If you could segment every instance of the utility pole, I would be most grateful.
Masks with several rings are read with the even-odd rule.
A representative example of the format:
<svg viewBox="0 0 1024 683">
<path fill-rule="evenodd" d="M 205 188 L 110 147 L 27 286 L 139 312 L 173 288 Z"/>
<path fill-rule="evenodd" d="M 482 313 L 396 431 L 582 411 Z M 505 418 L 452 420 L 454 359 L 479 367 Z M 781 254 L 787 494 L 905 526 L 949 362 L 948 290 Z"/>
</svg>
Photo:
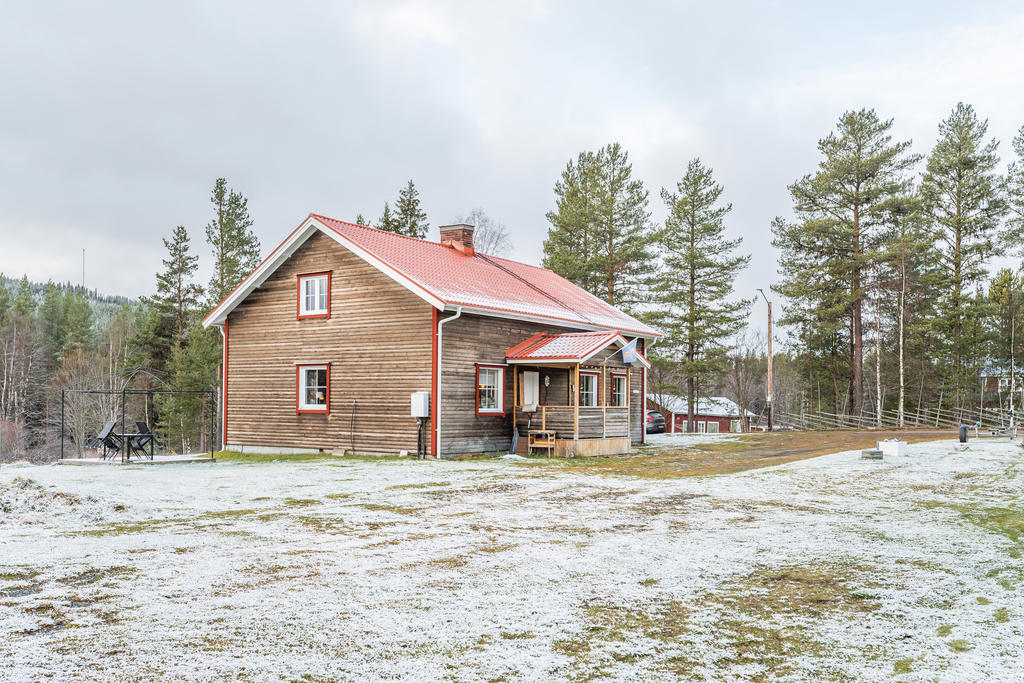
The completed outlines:
<svg viewBox="0 0 1024 683">
<path fill-rule="evenodd" d="M 768 431 L 773 431 L 773 349 L 772 345 L 773 341 L 772 303 L 765 295 L 762 289 L 758 288 L 758 292 L 762 295 L 768 306 L 768 338 L 767 342 L 768 356 L 768 365 L 766 395 L 766 402 L 768 422 Z"/>
</svg>

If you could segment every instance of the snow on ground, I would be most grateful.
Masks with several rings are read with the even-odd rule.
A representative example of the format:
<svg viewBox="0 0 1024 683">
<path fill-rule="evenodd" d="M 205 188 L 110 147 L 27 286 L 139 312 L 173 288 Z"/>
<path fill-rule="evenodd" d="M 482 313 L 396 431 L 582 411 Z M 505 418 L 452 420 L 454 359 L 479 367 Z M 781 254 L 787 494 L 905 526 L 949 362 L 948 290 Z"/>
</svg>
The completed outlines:
<svg viewBox="0 0 1024 683">
<path fill-rule="evenodd" d="M 74 679 L 429 680 L 525 680 L 606 677 L 612 680 L 698 679 L 1019 681 L 1024 677 L 1022 449 L 1004 440 L 911 444 L 907 456 L 876 462 L 843 453 L 740 474 L 670 480 L 611 478 L 498 459 L 462 462 L 336 460 L 78 468 L 54 466 L 0 469 L 0 680 Z"/>
</svg>

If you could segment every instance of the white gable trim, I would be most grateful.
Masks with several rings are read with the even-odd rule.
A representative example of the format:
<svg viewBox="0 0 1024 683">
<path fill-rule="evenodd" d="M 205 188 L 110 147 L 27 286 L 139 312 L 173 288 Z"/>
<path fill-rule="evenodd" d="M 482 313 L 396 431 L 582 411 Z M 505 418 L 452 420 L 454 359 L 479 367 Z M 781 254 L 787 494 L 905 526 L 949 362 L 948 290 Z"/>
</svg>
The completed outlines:
<svg viewBox="0 0 1024 683">
<path fill-rule="evenodd" d="M 203 320 L 203 327 L 222 326 L 228 314 L 254 290 L 264 282 L 317 231 L 326 235 L 434 307 L 443 310 L 445 303 L 425 290 L 406 276 L 310 216 L 283 242 L 229 295 Z"/>
</svg>

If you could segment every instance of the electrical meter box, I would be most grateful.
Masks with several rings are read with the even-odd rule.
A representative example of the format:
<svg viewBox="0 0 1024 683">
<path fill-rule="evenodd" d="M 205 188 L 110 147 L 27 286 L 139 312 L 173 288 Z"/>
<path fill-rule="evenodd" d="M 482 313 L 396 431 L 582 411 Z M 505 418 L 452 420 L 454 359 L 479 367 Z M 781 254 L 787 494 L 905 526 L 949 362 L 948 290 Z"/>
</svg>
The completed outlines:
<svg viewBox="0 0 1024 683">
<path fill-rule="evenodd" d="M 430 415 L 430 393 L 423 391 L 411 393 L 411 417 L 416 418 L 428 418 Z"/>
</svg>

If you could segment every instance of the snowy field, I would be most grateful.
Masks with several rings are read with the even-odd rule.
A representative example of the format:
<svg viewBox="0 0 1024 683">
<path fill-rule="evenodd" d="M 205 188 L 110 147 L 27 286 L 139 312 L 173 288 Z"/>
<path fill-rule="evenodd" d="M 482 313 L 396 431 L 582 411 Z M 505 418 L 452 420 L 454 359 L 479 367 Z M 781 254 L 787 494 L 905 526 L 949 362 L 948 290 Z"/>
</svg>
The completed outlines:
<svg viewBox="0 0 1024 683">
<path fill-rule="evenodd" d="M 848 452 L 740 474 L 670 480 L 610 478 L 508 460 L 449 462 L 335 460 L 116 467 L 3 466 L 0 476 L 0 680 L 533 680 L 606 678 L 612 680 L 860 680 L 1019 681 L 1024 679 L 1024 475 L 1024 450 L 1006 441 L 911 444 L 907 456 L 876 463 Z"/>
</svg>

